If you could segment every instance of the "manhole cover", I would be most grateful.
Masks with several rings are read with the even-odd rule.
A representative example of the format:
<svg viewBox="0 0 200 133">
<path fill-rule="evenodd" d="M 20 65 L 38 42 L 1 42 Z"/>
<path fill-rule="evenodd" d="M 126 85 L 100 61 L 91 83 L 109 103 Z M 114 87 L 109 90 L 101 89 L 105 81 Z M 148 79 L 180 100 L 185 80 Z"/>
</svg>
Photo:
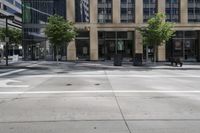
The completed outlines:
<svg viewBox="0 0 200 133">
<path fill-rule="evenodd" d="M 66 86 L 72 86 L 72 84 L 66 84 Z"/>
</svg>

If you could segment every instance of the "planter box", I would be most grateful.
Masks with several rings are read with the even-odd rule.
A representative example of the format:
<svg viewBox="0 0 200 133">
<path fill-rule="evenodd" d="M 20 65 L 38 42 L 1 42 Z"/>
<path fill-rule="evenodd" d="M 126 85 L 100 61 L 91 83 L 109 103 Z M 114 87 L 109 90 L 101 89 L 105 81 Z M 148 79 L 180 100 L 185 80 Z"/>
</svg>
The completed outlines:
<svg viewBox="0 0 200 133">
<path fill-rule="evenodd" d="M 120 54 L 116 54 L 114 57 L 114 66 L 122 66 L 122 55 Z"/>
<path fill-rule="evenodd" d="M 143 57 L 142 53 L 137 53 L 137 55 L 136 53 L 133 61 L 133 65 L 136 66 L 142 66 L 143 64 Z"/>
</svg>

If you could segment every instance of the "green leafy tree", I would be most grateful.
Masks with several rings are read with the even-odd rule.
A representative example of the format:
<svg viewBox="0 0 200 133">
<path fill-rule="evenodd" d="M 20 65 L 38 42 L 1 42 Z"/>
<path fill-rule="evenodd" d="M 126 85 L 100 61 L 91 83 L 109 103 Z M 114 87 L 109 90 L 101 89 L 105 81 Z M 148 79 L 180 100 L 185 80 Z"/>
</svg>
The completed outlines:
<svg viewBox="0 0 200 133">
<path fill-rule="evenodd" d="M 56 50 L 56 59 L 58 62 L 58 52 L 63 43 L 67 43 L 67 45 L 70 41 L 74 40 L 77 34 L 76 29 L 73 23 L 69 21 L 67 21 L 62 17 L 57 15 L 53 15 L 48 18 L 48 23 L 45 29 L 45 33 L 47 36 L 50 42 L 54 47 Z"/>
<path fill-rule="evenodd" d="M 143 44 L 149 46 L 153 46 L 154 50 L 154 62 L 158 61 L 157 60 L 158 48 L 159 45 L 161 45 L 166 42 L 173 36 L 175 31 L 173 30 L 174 24 L 169 22 L 165 22 L 166 17 L 165 14 L 161 13 L 157 13 L 154 17 L 148 20 L 147 25 L 146 27 L 138 27 L 137 30 L 139 30 L 142 35 L 143 39 Z"/>
<path fill-rule="evenodd" d="M 9 28 L 8 31 L 8 33 L 7 37 L 9 37 L 9 44 L 13 44 L 17 45 L 21 44 L 22 38 L 22 31 L 18 29 L 13 28 Z M 5 42 L 6 32 L 6 28 L 0 28 L 0 40 L 3 42 Z"/>
</svg>

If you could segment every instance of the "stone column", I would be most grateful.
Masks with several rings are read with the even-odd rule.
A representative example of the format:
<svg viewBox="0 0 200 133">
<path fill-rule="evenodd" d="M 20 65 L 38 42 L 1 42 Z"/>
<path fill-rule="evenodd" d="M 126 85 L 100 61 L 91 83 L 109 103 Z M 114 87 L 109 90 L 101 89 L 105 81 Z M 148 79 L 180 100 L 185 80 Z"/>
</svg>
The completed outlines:
<svg viewBox="0 0 200 133">
<path fill-rule="evenodd" d="M 71 41 L 68 45 L 67 52 L 67 60 L 70 61 L 75 61 L 76 59 L 76 50 L 75 41 Z"/>
<path fill-rule="evenodd" d="M 67 0 L 66 5 L 67 3 L 67 20 L 74 22 L 75 22 L 75 0 Z"/>
<path fill-rule="evenodd" d="M 166 44 L 163 44 L 159 46 L 158 49 L 158 59 L 157 57 L 158 61 L 166 61 Z"/>
<path fill-rule="evenodd" d="M 97 0 L 90 0 L 90 23 L 92 24 L 96 24 L 97 22 L 97 18 L 98 20 L 97 15 L 97 10 L 98 12 L 97 6 L 98 2 L 97 4 Z"/>
<path fill-rule="evenodd" d="M 75 22 L 75 1 L 73 0 L 67 0 L 66 5 L 67 3 L 67 20 L 74 22 Z M 71 61 L 76 60 L 76 50 L 75 41 L 71 41 L 73 42 L 70 42 L 67 48 L 67 60 Z"/>
<path fill-rule="evenodd" d="M 158 12 L 166 13 L 165 12 L 165 8 L 166 0 L 158 0 Z"/>
<path fill-rule="evenodd" d="M 117 23 L 116 24 L 121 22 L 121 10 L 120 3 L 121 5 L 121 0 L 113 0 L 112 3 L 113 1 L 112 5 L 113 9 L 112 7 L 112 14 L 113 12 L 112 18 L 113 16 L 112 20 L 113 18 L 113 23 Z"/>
<path fill-rule="evenodd" d="M 90 60 L 98 60 L 98 32 L 96 27 L 95 26 L 91 26 L 90 29 Z"/>
<path fill-rule="evenodd" d="M 135 22 L 137 26 L 139 26 L 143 24 L 143 0 L 135 0 L 135 6 L 136 4 L 135 9 Z M 135 38 L 134 36 L 135 42 L 135 53 L 143 53 L 143 48 L 142 37 L 140 33 L 138 32 L 140 31 L 135 31 Z"/>
<path fill-rule="evenodd" d="M 142 24 L 143 22 L 143 0 L 135 0 L 135 6 L 136 4 L 135 9 L 135 23 L 138 24 Z"/>
<path fill-rule="evenodd" d="M 180 20 L 181 24 L 187 24 L 188 22 L 188 0 L 180 0 Z"/>
<path fill-rule="evenodd" d="M 143 47 L 142 36 L 139 31 L 135 31 L 135 54 L 139 53 L 143 53 Z"/>
<path fill-rule="evenodd" d="M 162 45 L 158 47 L 158 58 L 157 56 L 158 61 L 166 61 L 166 44 L 162 44 Z M 158 12 L 165 13 L 165 7 L 166 1 L 164 0 L 158 0 Z"/>
</svg>

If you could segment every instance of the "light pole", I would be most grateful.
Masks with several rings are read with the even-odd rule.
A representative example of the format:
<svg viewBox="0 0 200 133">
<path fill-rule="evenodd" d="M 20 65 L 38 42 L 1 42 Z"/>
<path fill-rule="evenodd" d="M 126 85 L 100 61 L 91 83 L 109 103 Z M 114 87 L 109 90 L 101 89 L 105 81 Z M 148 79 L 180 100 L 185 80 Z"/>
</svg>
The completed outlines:
<svg viewBox="0 0 200 133">
<path fill-rule="evenodd" d="M 0 19 L 6 19 L 6 35 L 5 39 L 6 45 L 6 66 L 8 66 L 8 49 L 9 43 L 8 30 L 8 19 L 13 20 L 14 18 L 14 16 L 10 15 L 6 16 L 8 15 L 2 15 L 1 14 Z"/>
</svg>

